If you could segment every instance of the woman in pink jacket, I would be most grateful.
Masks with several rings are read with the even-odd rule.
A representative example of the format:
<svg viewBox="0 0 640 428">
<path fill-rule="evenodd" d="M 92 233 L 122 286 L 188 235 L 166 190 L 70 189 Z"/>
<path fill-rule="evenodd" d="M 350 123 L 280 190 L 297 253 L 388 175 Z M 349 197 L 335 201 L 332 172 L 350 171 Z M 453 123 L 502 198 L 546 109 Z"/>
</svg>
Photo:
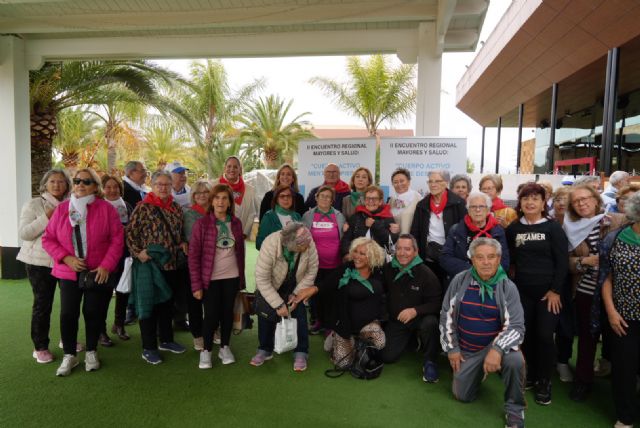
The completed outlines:
<svg viewBox="0 0 640 428">
<path fill-rule="evenodd" d="M 236 295 L 239 289 L 245 288 L 245 248 L 242 223 L 234 214 L 233 191 L 227 184 L 218 184 L 211 189 L 209 202 L 210 208 L 208 213 L 194 224 L 189 245 L 189 255 L 188 259 L 192 291 L 194 298 L 203 302 L 204 310 L 203 332 L 204 348 L 200 354 L 199 369 L 207 369 L 212 367 L 211 351 L 212 352 L 214 331 L 220 326 L 221 340 L 218 356 L 224 364 L 230 364 L 236 361 L 229 347 L 233 318 L 233 311 Z"/>
<path fill-rule="evenodd" d="M 61 310 L 60 315 L 60 328 L 64 351 L 64 358 L 56 373 L 59 377 L 69 375 L 72 369 L 80 363 L 76 355 L 76 346 L 81 300 L 86 330 L 86 348 L 85 365 L 86 371 L 99 370 L 100 364 L 96 351 L 100 332 L 104 323 L 113 289 L 109 280 L 110 273 L 114 272 L 122 255 L 124 246 L 124 233 L 117 211 L 107 202 L 102 199 L 102 190 L 99 178 L 93 169 L 86 168 L 78 171 L 73 179 L 73 188 L 70 200 L 61 203 L 54 212 L 45 230 L 42 241 L 44 250 L 52 257 L 54 264 L 52 275 L 60 279 Z M 95 287 L 80 288 L 78 273 L 88 271 L 95 275 Z"/>
</svg>

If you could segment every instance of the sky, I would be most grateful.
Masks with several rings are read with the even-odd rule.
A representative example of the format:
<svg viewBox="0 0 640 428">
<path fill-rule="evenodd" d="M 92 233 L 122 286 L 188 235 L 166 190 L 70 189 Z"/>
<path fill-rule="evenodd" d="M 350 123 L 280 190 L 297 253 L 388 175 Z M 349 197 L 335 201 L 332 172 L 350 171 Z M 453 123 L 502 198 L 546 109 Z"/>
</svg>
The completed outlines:
<svg viewBox="0 0 640 428">
<path fill-rule="evenodd" d="M 289 119 L 306 112 L 311 113 L 303 118 L 317 127 L 346 126 L 364 127 L 358 118 L 338 109 L 319 88 L 310 84 L 309 79 L 318 75 L 342 82 L 347 81 L 346 64 L 346 56 L 317 56 L 312 57 L 261 58 L 244 58 L 222 59 L 232 88 L 236 89 L 257 79 L 265 79 L 265 87 L 261 95 L 277 94 L 282 98 L 294 100 L 290 112 Z M 440 136 L 467 137 L 467 156 L 476 166 L 475 172 L 479 172 L 481 145 L 481 127 L 455 107 L 456 85 L 477 53 L 468 53 L 444 53 L 442 63 L 441 110 L 440 115 Z M 491 0 L 479 41 L 485 41 L 507 9 L 512 0 Z M 503 131 L 502 138 L 500 172 L 514 172 L 516 156 L 515 140 Z M 495 163 L 495 133 L 488 132 L 486 140 L 485 171 L 493 171 Z M 187 76 L 191 60 L 162 60 L 157 62 Z M 415 114 L 408 120 L 392 124 L 384 123 L 381 128 L 394 128 L 413 129 L 415 134 Z M 394 54 L 389 57 L 393 64 L 401 64 Z"/>
</svg>

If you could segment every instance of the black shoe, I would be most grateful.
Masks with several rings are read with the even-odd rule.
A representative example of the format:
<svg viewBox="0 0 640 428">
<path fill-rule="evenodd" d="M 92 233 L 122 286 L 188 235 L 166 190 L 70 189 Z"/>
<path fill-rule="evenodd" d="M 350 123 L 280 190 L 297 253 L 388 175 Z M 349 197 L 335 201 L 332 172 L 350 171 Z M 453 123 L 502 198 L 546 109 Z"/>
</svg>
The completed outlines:
<svg viewBox="0 0 640 428">
<path fill-rule="evenodd" d="M 126 316 L 124 323 L 126 325 L 130 325 L 135 323 L 137 319 L 135 312 L 135 311 L 127 309 Z"/>
<path fill-rule="evenodd" d="M 542 405 L 547 405 L 551 404 L 551 381 L 544 379 L 542 379 L 536 382 L 535 391 L 535 403 Z"/>
<path fill-rule="evenodd" d="M 98 341 L 101 346 L 108 347 L 112 347 L 114 344 L 110 338 L 106 333 L 101 333 L 99 337 L 99 341 Z"/>
<path fill-rule="evenodd" d="M 536 384 L 535 380 L 527 379 L 525 385 L 525 390 L 530 390 L 534 388 Z"/>
<path fill-rule="evenodd" d="M 570 392 L 570 397 L 573 401 L 580 402 L 584 402 L 588 397 L 591 391 L 591 384 L 586 383 L 577 381 L 575 381 Z"/>
</svg>

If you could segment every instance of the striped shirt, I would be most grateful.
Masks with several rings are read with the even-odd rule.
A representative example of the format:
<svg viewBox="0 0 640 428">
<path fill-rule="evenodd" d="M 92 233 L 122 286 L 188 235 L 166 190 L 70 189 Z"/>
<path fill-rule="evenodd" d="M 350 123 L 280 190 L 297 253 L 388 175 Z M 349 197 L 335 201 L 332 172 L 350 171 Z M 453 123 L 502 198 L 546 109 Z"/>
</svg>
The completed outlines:
<svg viewBox="0 0 640 428">
<path fill-rule="evenodd" d="M 598 267 L 588 266 L 584 272 L 577 286 L 577 292 L 593 296 L 595 290 L 598 276 Z M 598 246 L 600 239 L 600 223 L 598 222 L 591 231 L 585 240 L 589 249 L 589 255 L 598 255 Z"/>
<path fill-rule="evenodd" d="M 481 301 L 479 290 L 478 281 L 472 280 L 464 295 L 459 307 L 460 314 L 458 320 L 458 336 L 460 349 L 464 352 L 473 353 L 480 351 L 490 344 L 495 337 L 499 334 L 502 328 L 499 310 L 494 297 L 489 297 L 485 292 L 484 302 Z"/>
</svg>

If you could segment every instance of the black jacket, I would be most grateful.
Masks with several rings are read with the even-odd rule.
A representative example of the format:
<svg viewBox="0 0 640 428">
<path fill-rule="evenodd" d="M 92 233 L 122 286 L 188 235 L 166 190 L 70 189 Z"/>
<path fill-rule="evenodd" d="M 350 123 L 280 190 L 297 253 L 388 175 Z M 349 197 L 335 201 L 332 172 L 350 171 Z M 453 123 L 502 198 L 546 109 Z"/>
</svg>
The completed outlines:
<svg viewBox="0 0 640 428">
<path fill-rule="evenodd" d="M 264 196 L 260 205 L 259 216 L 259 221 L 261 221 L 264 214 L 268 211 L 272 209 L 272 202 L 274 193 L 273 189 L 264 194 Z M 305 204 L 304 197 L 300 193 L 291 191 L 294 193 L 294 210 L 300 214 L 300 216 L 304 215 L 305 211 Z"/>
<path fill-rule="evenodd" d="M 139 192 L 133 188 L 130 184 L 123 180 L 124 189 L 123 200 L 134 208 L 135 208 L 138 203 L 142 201 L 142 198 Z"/>
<path fill-rule="evenodd" d="M 427 238 L 429 229 L 430 215 L 431 215 L 429 199 L 431 195 L 427 194 L 416 206 L 410 232 L 418 242 L 419 254 L 425 261 L 427 258 L 426 250 L 427 246 Z M 443 213 L 443 220 L 445 233 L 445 237 L 447 236 L 451 227 L 461 221 L 467 213 L 464 200 L 452 192 L 447 188 L 448 198 Z"/>
<path fill-rule="evenodd" d="M 346 255 L 353 240 L 360 237 L 364 237 L 369 229 L 365 223 L 368 217 L 364 212 L 357 212 L 348 219 L 349 228 L 343 235 L 340 246 L 342 256 Z M 374 217 L 375 220 L 370 229 L 371 238 L 377 242 L 380 246 L 384 248 L 389 246 L 389 237 L 393 244 L 397 241 L 399 234 L 390 232 L 389 228 L 390 224 L 395 223 L 394 217 Z"/>
<path fill-rule="evenodd" d="M 413 278 L 407 273 L 403 275 L 397 280 L 393 280 L 400 270 L 391 266 L 391 263 L 387 263 L 384 268 L 384 281 L 389 319 L 394 321 L 400 312 L 407 308 L 414 308 L 419 316 L 428 315 L 438 315 L 441 309 L 442 295 L 442 289 L 439 281 L 436 275 L 423 263 L 412 268 Z"/>
</svg>

